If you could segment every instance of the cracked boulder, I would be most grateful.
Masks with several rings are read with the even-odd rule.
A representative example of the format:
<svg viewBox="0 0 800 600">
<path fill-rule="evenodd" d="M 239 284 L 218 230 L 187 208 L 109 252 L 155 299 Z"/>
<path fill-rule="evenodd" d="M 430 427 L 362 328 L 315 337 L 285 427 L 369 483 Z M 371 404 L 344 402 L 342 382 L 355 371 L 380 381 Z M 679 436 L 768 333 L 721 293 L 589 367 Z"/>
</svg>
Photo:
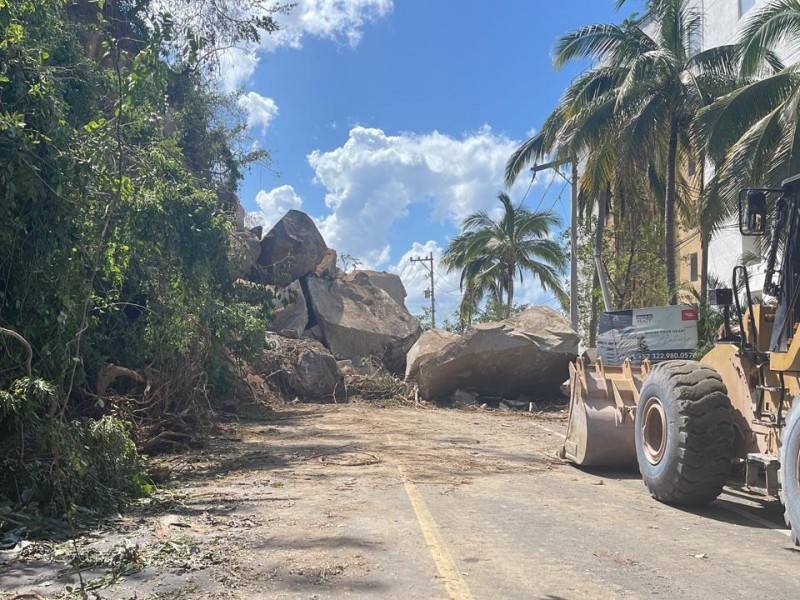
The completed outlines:
<svg viewBox="0 0 800 600">
<path fill-rule="evenodd" d="M 387 292 L 371 283 L 368 276 L 362 273 L 348 278 L 330 280 L 309 276 L 305 280 L 314 322 L 319 326 L 324 343 L 339 360 L 352 360 L 368 357 L 376 357 L 390 372 L 401 373 L 405 370 L 406 354 L 420 335 L 421 329 L 418 321 L 402 305 L 397 303 Z"/>
<path fill-rule="evenodd" d="M 525 395 L 537 397 L 559 394 L 559 386 L 568 376 L 568 364 L 577 357 L 579 337 L 567 320 L 549 307 L 539 306 L 530 308 L 506 320 L 476 325 L 462 336 L 448 337 L 439 332 L 427 332 L 409 352 L 407 380 L 416 382 L 422 397 L 426 399 L 450 396 L 458 389 L 469 389 L 479 394 L 511 398 Z"/>
</svg>

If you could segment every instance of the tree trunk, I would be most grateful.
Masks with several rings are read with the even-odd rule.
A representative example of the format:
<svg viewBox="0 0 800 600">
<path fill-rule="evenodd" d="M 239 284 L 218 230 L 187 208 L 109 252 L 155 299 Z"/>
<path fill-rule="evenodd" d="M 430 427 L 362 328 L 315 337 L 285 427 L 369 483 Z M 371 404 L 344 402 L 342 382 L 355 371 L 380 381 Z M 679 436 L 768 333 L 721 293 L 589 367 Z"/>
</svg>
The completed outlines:
<svg viewBox="0 0 800 600">
<path fill-rule="evenodd" d="M 599 281 L 597 269 L 594 269 L 590 307 L 589 334 L 589 348 L 596 348 L 596 340 L 598 332 L 599 316 L 599 306 L 598 297 L 596 292 L 599 287 Z"/>
<path fill-rule="evenodd" d="M 700 281 L 700 305 L 706 304 L 708 296 L 708 270 L 709 248 L 711 233 L 710 228 L 705 222 L 703 211 L 699 211 L 700 223 L 701 262 Z M 705 187 L 705 161 L 701 159 L 699 177 L 700 177 L 699 198 L 701 202 Z"/>
<path fill-rule="evenodd" d="M 607 185 L 605 189 L 600 195 L 598 202 L 598 214 L 594 245 L 594 253 L 595 271 L 601 290 L 606 311 L 613 310 L 613 305 L 610 293 L 606 274 L 603 268 L 602 258 L 603 242 L 607 217 L 607 207 L 610 196 L 610 186 Z"/>
<path fill-rule="evenodd" d="M 603 274 L 600 270 L 597 258 L 602 256 L 602 251 L 606 220 L 606 211 L 607 197 L 605 194 L 601 194 L 598 200 L 598 214 L 595 227 L 594 248 L 595 265 L 592 284 L 589 329 L 589 347 L 596 348 L 596 339 L 598 331 L 599 317 L 599 307 L 597 291 L 601 286 L 600 278 Z"/>
<path fill-rule="evenodd" d="M 570 318 L 573 328 L 578 332 L 580 319 L 578 308 L 579 287 L 578 276 L 578 210 L 579 196 L 578 165 L 577 158 L 573 155 L 571 159 L 572 165 L 571 184 L 570 251 Z"/>
<path fill-rule="evenodd" d="M 664 243 L 666 270 L 666 278 L 668 299 L 669 305 L 674 305 L 676 301 L 676 259 L 675 255 L 676 241 L 675 219 L 676 205 L 676 166 L 678 139 L 678 124 L 674 116 L 670 124 L 670 133 L 668 151 L 664 216 L 665 228 Z"/>
<path fill-rule="evenodd" d="M 514 274 L 515 268 L 512 266 L 509 270 L 510 272 L 508 278 L 508 291 L 507 306 L 507 317 L 510 317 L 512 312 L 513 307 L 514 291 Z"/>
</svg>

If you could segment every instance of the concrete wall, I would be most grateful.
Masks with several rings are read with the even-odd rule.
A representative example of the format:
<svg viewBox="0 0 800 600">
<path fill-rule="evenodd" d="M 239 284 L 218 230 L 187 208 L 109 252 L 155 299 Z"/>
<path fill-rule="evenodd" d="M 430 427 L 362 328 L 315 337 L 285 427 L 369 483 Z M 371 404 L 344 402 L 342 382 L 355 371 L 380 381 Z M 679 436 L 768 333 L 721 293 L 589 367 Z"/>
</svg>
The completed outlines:
<svg viewBox="0 0 800 600">
<path fill-rule="evenodd" d="M 764 0 L 724 0 L 691 0 L 690 5 L 698 8 L 704 16 L 704 21 L 702 45 L 703 49 L 734 43 L 740 24 L 743 20 L 740 16 L 740 1 L 746 5 L 752 2 L 754 7 L 767 1 Z M 746 16 L 746 12 L 742 17 Z"/>
</svg>

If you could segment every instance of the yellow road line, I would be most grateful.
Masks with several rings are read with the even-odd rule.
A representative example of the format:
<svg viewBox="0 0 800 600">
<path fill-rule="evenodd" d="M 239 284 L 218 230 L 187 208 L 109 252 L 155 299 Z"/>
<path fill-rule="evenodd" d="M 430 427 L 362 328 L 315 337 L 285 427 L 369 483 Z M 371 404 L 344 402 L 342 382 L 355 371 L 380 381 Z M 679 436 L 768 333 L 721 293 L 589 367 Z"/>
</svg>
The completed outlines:
<svg viewBox="0 0 800 600">
<path fill-rule="evenodd" d="M 455 563 L 421 494 L 404 469 L 399 463 L 395 462 L 402 479 L 408 497 L 410 501 L 427 546 L 441 577 L 444 581 L 450 600 L 473 600 L 472 594 L 460 574 Z"/>
</svg>

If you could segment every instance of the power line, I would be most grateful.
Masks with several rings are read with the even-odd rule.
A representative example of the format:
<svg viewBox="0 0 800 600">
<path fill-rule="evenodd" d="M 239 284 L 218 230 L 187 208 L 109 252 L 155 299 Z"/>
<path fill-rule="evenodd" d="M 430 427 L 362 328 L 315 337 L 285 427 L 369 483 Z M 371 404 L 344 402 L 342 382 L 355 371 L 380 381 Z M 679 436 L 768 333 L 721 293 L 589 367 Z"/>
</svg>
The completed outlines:
<svg viewBox="0 0 800 600">
<path fill-rule="evenodd" d="M 538 212 L 541 207 L 541 205 L 554 182 L 556 177 L 552 177 L 541 198 L 540 199 L 534 212 Z"/>
<path fill-rule="evenodd" d="M 536 171 L 535 172 L 532 168 L 531 170 L 532 172 L 531 179 L 527 188 L 527 189 L 520 202 L 520 204 L 524 202 L 528 195 L 531 189 L 535 179 Z"/>
<path fill-rule="evenodd" d="M 557 203 L 561 200 L 563 193 L 570 181 L 566 180 L 560 191 L 558 195 L 553 203 L 550 208 L 550 211 L 552 211 Z"/>
</svg>

